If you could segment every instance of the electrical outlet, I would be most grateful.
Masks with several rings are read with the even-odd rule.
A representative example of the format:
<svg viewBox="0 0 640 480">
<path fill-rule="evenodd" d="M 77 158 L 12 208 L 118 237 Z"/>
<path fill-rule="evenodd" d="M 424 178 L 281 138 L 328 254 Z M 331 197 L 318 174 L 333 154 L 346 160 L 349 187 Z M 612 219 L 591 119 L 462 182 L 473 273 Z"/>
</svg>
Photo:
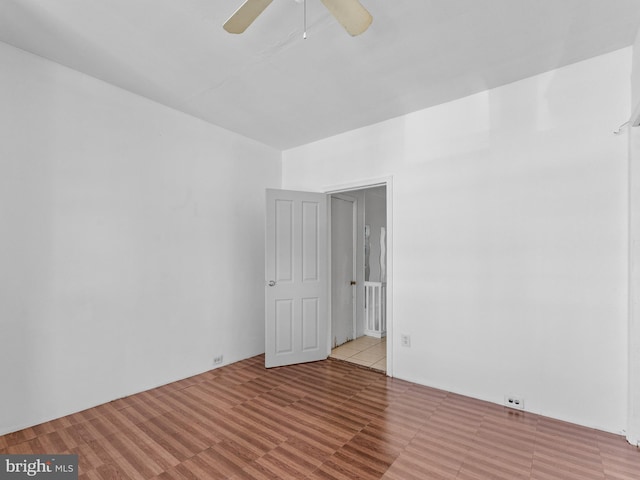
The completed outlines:
<svg viewBox="0 0 640 480">
<path fill-rule="evenodd" d="M 213 363 L 214 365 L 218 365 L 223 363 L 223 355 L 220 355 L 213 358 Z"/>
<path fill-rule="evenodd" d="M 519 410 L 524 410 L 524 398 L 518 396 L 512 395 L 505 395 L 504 400 L 504 405 L 510 408 L 516 409 Z"/>
<path fill-rule="evenodd" d="M 406 347 L 411 347 L 411 339 L 410 335 L 402 334 L 400 338 L 401 342 L 401 346 Z"/>
</svg>

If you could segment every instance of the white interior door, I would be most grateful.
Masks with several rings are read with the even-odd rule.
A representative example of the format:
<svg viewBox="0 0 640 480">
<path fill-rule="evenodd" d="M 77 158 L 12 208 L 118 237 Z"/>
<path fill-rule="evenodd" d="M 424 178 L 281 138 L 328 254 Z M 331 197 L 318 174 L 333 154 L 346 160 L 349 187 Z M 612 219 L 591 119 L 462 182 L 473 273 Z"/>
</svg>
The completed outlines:
<svg viewBox="0 0 640 480">
<path fill-rule="evenodd" d="M 266 368 L 325 359 L 328 355 L 327 238 L 327 198 L 324 194 L 278 190 L 267 190 L 266 222 L 265 351 L 265 364 Z"/>
<path fill-rule="evenodd" d="M 331 195 L 331 318 L 332 324 L 331 331 L 333 348 L 343 344 L 355 338 L 355 286 L 356 275 L 354 259 L 355 240 L 354 227 L 356 220 L 356 199 L 343 195 Z"/>
</svg>

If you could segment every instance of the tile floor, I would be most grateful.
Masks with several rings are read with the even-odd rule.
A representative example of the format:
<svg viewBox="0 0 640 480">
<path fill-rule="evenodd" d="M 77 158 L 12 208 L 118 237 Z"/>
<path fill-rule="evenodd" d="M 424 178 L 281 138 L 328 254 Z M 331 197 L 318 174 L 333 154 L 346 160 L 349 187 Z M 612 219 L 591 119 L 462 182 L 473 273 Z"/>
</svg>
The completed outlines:
<svg viewBox="0 0 640 480">
<path fill-rule="evenodd" d="M 339 346 L 332 350 L 330 357 L 365 366 L 381 371 L 386 372 L 386 337 L 382 338 L 378 338 L 367 336 L 363 336 Z"/>
</svg>

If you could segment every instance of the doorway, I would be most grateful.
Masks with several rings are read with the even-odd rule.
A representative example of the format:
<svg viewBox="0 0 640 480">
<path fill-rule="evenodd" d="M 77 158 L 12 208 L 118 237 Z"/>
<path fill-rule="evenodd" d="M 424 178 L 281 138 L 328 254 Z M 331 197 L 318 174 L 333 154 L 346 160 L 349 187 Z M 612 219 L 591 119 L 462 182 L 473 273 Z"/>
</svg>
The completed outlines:
<svg viewBox="0 0 640 480">
<path fill-rule="evenodd" d="M 331 304 L 330 197 L 339 193 L 357 198 L 358 202 L 355 222 L 356 232 L 353 236 L 357 242 L 353 251 L 356 266 L 355 305 L 355 338 L 372 335 L 364 330 L 366 318 L 383 319 L 374 312 L 385 312 L 386 335 L 373 336 L 382 344 L 384 338 L 389 339 L 385 346 L 378 348 L 386 351 L 386 375 L 393 376 L 393 293 L 392 176 L 375 181 L 361 182 L 325 189 L 323 193 L 274 189 L 267 189 L 265 221 L 265 364 L 266 368 L 323 360 L 331 354 L 332 346 Z M 386 234 L 386 249 L 379 249 L 384 262 L 379 262 L 382 282 L 386 279 L 386 290 L 377 297 L 381 301 L 376 304 L 366 301 L 365 284 L 365 199 L 366 191 L 375 187 L 384 187 L 386 213 L 383 217 L 388 228 Z M 373 262 L 369 249 L 368 275 L 370 279 Z M 369 212 L 375 211 L 369 199 Z M 357 360 L 353 354 L 346 359 Z"/>
<path fill-rule="evenodd" d="M 387 184 L 334 193 L 331 196 L 331 344 L 331 357 L 377 370 L 387 372 L 386 313 L 387 221 Z"/>
</svg>

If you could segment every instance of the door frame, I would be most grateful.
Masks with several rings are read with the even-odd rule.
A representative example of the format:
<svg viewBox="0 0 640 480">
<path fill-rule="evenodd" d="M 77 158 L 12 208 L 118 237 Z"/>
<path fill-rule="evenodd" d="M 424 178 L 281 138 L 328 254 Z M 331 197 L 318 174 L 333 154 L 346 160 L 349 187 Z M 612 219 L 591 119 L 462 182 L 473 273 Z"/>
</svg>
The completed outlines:
<svg viewBox="0 0 640 480">
<path fill-rule="evenodd" d="M 328 204 L 328 231 L 329 239 L 327 243 L 329 255 L 328 278 L 328 294 L 329 304 L 328 309 L 330 318 L 329 327 L 329 333 L 332 334 L 333 323 L 332 310 L 332 260 L 333 251 L 332 250 L 332 236 L 333 222 L 331 198 L 335 197 L 339 199 L 352 203 L 352 270 L 351 275 L 354 282 L 357 278 L 357 255 L 358 251 L 357 246 L 358 238 L 357 234 L 358 224 L 358 198 L 349 195 L 343 192 L 328 194 L 329 199 Z M 356 286 L 352 286 L 352 319 L 351 326 L 352 336 L 354 340 L 357 333 L 357 301 Z M 329 354 L 333 346 L 333 337 L 329 338 L 330 344 Z"/>
<path fill-rule="evenodd" d="M 386 341 L 387 356 L 386 375 L 393 378 L 393 334 L 394 330 L 393 311 L 393 176 L 365 179 L 337 185 L 326 186 L 322 188 L 322 192 L 329 196 L 335 194 L 347 194 L 351 191 L 362 190 L 375 187 L 386 186 L 386 191 L 386 272 L 387 276 L 386 297 L 387 343 Z M 328 313 L 331 317 L 331 284 L 332 278 L 331 263 L 328 259 L 328 283 L 328 290 L 329 300 Z M 327 347 L 330 354 L 331 350 L 331 327 L 334 319 L 330 318 L 328 324 L 329 331 L 327 333 L 328 343 Z M 328 231 L 331 236 L 331 212 L 329 208 Z M 328 238 L 329 260 L 331 257 L 331 237 Z"/>
</svg>

